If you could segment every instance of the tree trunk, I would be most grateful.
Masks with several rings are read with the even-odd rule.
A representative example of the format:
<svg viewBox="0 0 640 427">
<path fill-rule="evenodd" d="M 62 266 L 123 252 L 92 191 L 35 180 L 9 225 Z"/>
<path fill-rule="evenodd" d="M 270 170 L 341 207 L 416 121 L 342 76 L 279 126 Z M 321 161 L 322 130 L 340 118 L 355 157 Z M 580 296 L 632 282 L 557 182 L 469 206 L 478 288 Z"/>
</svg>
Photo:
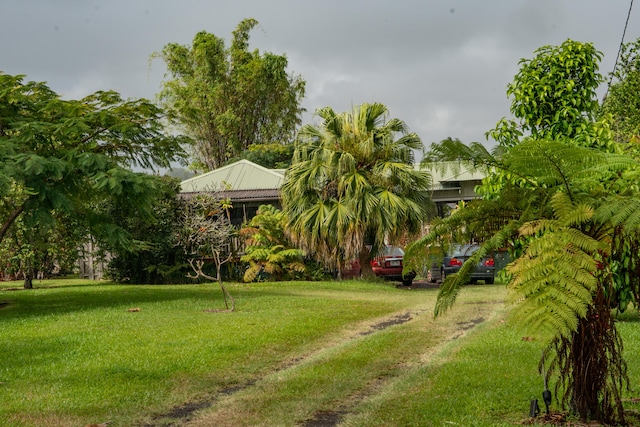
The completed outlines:
<svg viewBox="0 0 640 427">
<path fill-rule="evenodd" d="M 586 420 L 596 420 L 607 423 L 624 422 L 624 413 L 621 402 L 621 384 L 623 380 L 620 376 L 620 370 L 625 371 L 621 355 L 623 349 L 618 347 L 621 343 L 618 338 L 613 317 L 608 305 L 601 307 L 592 307 L 587 316 L 579 321 L 578 331 L 574 334 L 572 344 L 573 382 L 574 402 L 581 419 Z"/>
<path fill-rule="evenodd" d="M 366 278 L 374 278 L 375 276 L 370 261 L 370 252 L 366 245 L 363 244 L 359 254 L 359 260 L 361 272 L 361 277 Z"/>
<path fill-rule="evenodd" d="M 33 289 L 33 269 L 29 268 L 28 267 L 25 271 L 24 278 L 24 289 Z"/>
<path fill-rule="evenodd" d="M 578 327 L 570 339 L 564 338 L 556 342 L 556 352 L 559 362 L 561 381 L 565 382 L 566 388 L 562 401 L 578 413 L 582 421 L 597 421 L 612 425 L 625 424 L 624 410 L 622 404 L 622 391 L 626 384 L 628 388 L 627 366 L 622 356 L 623 344 L 615 325 L 615 320 L 609 307 L 609 302 L 601 288 L 594 297 L 594 301 L 584 318 L 579 319 Z"/>
</svg>

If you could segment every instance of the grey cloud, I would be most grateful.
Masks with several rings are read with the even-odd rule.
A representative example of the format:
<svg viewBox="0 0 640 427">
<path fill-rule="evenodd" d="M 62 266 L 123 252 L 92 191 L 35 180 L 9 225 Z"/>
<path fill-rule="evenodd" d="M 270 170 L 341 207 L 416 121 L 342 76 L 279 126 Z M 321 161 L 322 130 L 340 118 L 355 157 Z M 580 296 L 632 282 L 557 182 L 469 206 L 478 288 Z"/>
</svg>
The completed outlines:
<svg viewBox="0 0 640 427">
<path fill-rule="evenodd" d="M 629 4 L 627 0 L 604 2 L 597 0 L 401 0 L 393 2 L 385 0 L 269 0 L 216 1 L 212 0 L 99 0 L 87 1 L 65 0 L 4 0 L 2 7 L 3 24 L 0 29 L 0 57 L 0 70 L 13 74 L 26 74 L 28 79 L 48 82 L 53 89 L 70 97 L 81 97 L 96 90 L 115 89 L 127 97 L 154 97 L 160 88 L 164 67 L 160 61 L 149 62 L 149 56 L 171 42 L 189 44 L 198 31 L 205 30 L 229 40 L 236 25 L 244 18 L 255 17 L 261 25 L 251 33 L 251 47 L 287 55 L 291 71 L 307 80 L 308 92 L 303 104 L 308 110 L 305 120 L 311 120 L 314 109 L 326 106 L 342 111 L 362 102 L 378 101 L 387 104 L 391 114 L 404 120 L 428 143 L 452 136 L 467 141 L 482 141 L 485 133 L 502 117 L 509 114 L 509 103 L 504 90 L 517 71 L 519 59 L 532 56 L 534 49 L 547 44 L 559 44 L 568 38 L 593 42 L 605 55 L 600 71 L 606 74 L 613 66 Z M 640 11 L 634 10 L 626 38 L 630 42 L 640 35 Z"/>
</svg>

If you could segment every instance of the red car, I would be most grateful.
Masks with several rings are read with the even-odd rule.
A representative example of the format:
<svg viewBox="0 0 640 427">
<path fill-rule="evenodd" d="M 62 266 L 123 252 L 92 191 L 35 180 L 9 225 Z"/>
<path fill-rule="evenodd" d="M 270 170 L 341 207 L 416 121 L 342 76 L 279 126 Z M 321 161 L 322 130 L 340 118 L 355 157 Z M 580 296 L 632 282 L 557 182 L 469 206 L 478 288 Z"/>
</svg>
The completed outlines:
<svg viewBox="0 0 640 427">
<path fill-rule="evenodd" d="M 402 248 L 388 245 L 383 248 L 382 254 L 371 261 L 372 268 L 376 276 L 389 280 L 396 280 L 401 281 L 403 285 L 407 286 L 411 285 L 416 275 L 416 272 L 410 272 L 403 274 L 403 264 L 404 252 Z"/>
</svg>

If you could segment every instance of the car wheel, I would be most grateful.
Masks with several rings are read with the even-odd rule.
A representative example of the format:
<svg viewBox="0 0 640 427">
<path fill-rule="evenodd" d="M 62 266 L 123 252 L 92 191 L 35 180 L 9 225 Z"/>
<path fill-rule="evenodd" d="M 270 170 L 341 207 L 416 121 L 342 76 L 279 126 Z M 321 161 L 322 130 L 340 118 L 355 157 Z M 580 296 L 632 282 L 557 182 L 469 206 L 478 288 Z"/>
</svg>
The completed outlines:
<svg viewBox="0 0 640 427">
<path fill-rule="evenodd" d="M 413 279 L 413 278 L 408 277 L 410 278 L 403 278 L 402 280 L 402 284 L 407 287 L 412 285 Z"/>
<path fill-rule="evenodd" d="M 485 279 L 485 284 L 494 284 L 494 277 L 489 278 Z"/>
</svg>

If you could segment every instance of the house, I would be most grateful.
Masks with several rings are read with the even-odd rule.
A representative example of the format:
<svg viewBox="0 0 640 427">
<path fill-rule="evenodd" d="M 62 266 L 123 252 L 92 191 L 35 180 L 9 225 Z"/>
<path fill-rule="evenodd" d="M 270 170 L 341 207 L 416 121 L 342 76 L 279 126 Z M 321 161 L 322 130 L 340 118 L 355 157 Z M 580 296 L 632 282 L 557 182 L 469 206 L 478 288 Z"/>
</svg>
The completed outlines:
<svg viewBox="0 0 640 427">
<path fill-rule="evenodd" d="M 280 209 L 280 188 L 284 180 L 285 171 L 280 169 L 268 169 L 247 160 L 241 160 L 234 163 L 186 180 L 181 182 L 181 194 L 187 197 L 192 194 L 209 191 L 218 191 L 219 197 L 230 199 L 232 203 L 231 218 L 232 224 L 238 226 L 254 217 L 260 205 L 265 204 L 271 204 Z"/>
<path fill-rule="evenodd" d="M 213 191 L 217 190 L 222 198 L 229 198 L 233 206 L 231 216 L 233 225 L 239 225 L 251 219 L 256 213 L 259 206 L 263 204 L 271 204 L 281 209 L 280 194 L 280 188 L 284 181 L 285 170 L 279 169 L 268 169 L 247 160 L 239 161 L 181 182 L 181 195 L 186 196 L 200 192 Z M 436 205 L 438 216 L 443 216 L 461 200 L 467 201 L 478 197 L 475 191 L 475 187 L 480 184 L 485 174 L 469 165 L 453 162 L 449 162 L 434 166 L 428 169 L 433 178 L 432 199 Z"/>
<path fill-rule="evenodd" d="M 432 199 L 436 206 L 437 210 L 437 216 L 442 217 L 446 216 L 449 210 L 453 208 L 460 201 L 469 201 L 479 197 L 475 191 L 475 187 L 481 183 L 486 173 L 473 167 L 472 165 L 455 162 L 443 162 L 445 163 L 436 164 L 427 169 L 432 174 Z"/>
</svg>

